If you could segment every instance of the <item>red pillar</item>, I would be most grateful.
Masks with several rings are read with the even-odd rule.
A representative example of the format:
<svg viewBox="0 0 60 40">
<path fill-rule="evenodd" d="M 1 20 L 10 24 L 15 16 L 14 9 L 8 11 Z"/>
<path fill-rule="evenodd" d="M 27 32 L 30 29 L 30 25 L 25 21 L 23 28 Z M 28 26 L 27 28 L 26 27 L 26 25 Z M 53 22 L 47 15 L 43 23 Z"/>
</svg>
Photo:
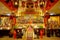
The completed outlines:
<svg viewBox="0 0 60 40">
<path fill-rule="evenodd" d="M 45 13 L 44 17 L 44 21 L 45 27 L 46 27 L 48 23 L 48 18 L 49 20 L 50 16 L 48 12 L 46 13 Z"/>
<path fill-rule="evenodd" d="M 40 38 L 43 38 L 44 30 L 42 28 L 40 31 Z"/>
<path fill-rule="evenodd" d="M 13 36 L 14 40 L 16 39 L 16 31 L 14 29 Z"/>
</svg>

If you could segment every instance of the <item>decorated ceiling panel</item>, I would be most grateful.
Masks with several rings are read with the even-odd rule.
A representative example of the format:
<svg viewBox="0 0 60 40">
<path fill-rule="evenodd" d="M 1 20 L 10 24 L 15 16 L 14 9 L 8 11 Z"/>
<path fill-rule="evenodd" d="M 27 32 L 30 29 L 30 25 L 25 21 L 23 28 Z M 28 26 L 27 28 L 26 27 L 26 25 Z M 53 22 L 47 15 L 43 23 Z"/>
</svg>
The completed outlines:
<svg viewBox="0 0 60 40">
<path fill-rule="evenodd" d="M 8 9 L 12 11 L 17 10 L 19 11 L 19 9 L 26 8 L 25 10 L 27 10 L 27 7 L 29 10 L 32 10 L 32 8 L 34 8 L 34 10 L 38 8 L 43 9 L 44 12 L 44 9 L 50 12 L 60 13 L 59 9 L 60 10 L 60 0 L 0 0 L 1 3 L 3 3 Z M 36 11 L 33 11 L 33 12 L 31 11 L 32 13 Z M 30 13 L 30 11 L 28 13 Z M 20 10 L 21 11 L 21 10 Z"/>
<path fill-rule="evenodd" d="M 0 14 L 2 14 L 11 13 L 11 12 L 5 5 L 0 2 Z"/>
</svg>

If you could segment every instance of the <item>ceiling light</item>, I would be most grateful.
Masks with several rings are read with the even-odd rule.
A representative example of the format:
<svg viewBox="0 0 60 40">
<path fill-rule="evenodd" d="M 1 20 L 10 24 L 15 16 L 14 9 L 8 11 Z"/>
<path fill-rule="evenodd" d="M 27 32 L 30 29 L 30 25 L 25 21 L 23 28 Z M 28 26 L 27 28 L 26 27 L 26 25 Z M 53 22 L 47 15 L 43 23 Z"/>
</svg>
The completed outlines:
<svg viewBox="0 0 60 40">
<path fill-rule="evenodd" d="M 18 5 L 17 1 L 16 3 L 15 1 L 15 5 Z"/>
<path fill-rule="evenodd" d="M 52 15 L 54 14 L 49 14 Z"/>
<path fill-rule="evenodd" d="M 24 1 L 28 1 L 26 0 L 21 0 Z"/>
<path fill-rule="evenodd" d="M 48 12 L 47 9 L 46 12 Z"/>
<path fill-rule="evenodd" d="M 23 27 L 19 27 L 17 28 L 21 28 Z"/>
<path fill-rule="evenodd" d="M 38 0 L 34 0 L 32 1 L 36 1 Z"/>
<path fill-rule="evenodd" d="M 10 16 L 10 14 L 6 14 L 9 16 Z"/>
<path fill-rule="evenodd" d="M 9 30 L 10 28 L 11 27 L 6 28 Z"/>
<path fill-rule="evenodd" d="M 1 26 L 0 30 L 4 29 L 2 28 Z"/>
<path fill-rule="evenodd" d="M 54 13 L 50 13 L 50 15 L 54 15 Z"/>
</svg>

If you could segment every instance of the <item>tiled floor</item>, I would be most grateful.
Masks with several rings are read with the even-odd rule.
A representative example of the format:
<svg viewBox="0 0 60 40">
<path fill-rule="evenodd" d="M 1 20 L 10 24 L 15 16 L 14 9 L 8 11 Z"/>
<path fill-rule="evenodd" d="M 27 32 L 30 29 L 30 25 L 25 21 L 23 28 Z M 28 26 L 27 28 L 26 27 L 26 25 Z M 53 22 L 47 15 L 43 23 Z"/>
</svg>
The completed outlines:
<svg viewBox="0 0 60 40">
<path fill-rule="evenodd" d="M 60 38 L 58 37 L 45 37 L 38 39 L 33 39 L 36 40 L 60 40 Z M 12 38 L 10 38 L 6 36 L 7 37 L 0 38 L 0 40 L 15 40 Z M 18 38 L 20 39 L 14 39 L 17 40 L 25 40 L 27 39 L 22 39 Z"/>
</svg>

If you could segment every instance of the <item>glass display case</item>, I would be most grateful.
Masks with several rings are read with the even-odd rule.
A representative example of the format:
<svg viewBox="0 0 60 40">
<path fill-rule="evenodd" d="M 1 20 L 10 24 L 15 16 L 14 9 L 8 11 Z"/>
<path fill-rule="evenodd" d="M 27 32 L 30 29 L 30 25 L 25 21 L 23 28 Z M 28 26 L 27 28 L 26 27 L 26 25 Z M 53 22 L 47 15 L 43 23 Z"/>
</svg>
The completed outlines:
<svg viewBox="0 0 60 40">
<path fill-rule="evenodd" d="M 5 36 L 9 35 L 11 28 L 12 30 L 11 20 L 10 22 L 9 17 L 1 17 L 0 22 L 1 22 L 0 25 L 0 36 L 4 36 L 7 35 Z"/>
<path fill-rule="evenodd" d="M 11 20 L 10 22 L 9 17 L 1 17 L 1 24 L 0 24 L 2 28 L 2 29 L 6 29 L 7 30 L 11 29 Z"/>
</svg>

